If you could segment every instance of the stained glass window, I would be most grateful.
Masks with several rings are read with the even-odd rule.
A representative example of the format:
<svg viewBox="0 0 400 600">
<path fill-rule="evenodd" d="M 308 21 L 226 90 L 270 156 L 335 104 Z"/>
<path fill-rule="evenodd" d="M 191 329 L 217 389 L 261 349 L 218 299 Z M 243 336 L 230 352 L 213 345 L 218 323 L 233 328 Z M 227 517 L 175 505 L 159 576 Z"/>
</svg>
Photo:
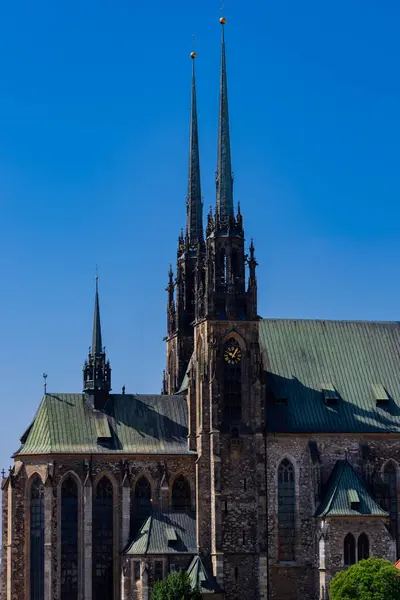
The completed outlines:
<svg viewBox="0 0 400 600">
<path fill-rule="evenodd" d="M 359 536 L 358 541 L 358 551 L 357 553 L 358 557 L 358 561 L 369 558 L 369 540 L 368 536 L 364 533 L 363 533 Z"/>
<path fill-rule="evenodd" d="M 61 600 L 77 600 L 78 596 L 78 491 L 77 484 L 72 477 L 68 477 L 62 484 L 61 493 Z"/>
<path fill-rule="evenodd" d="M 113 491 L 113 487 L 111 482 L 107 477 L 103 477 L 96 486 L 93 508 L 93 598 L 96 600 L 112 600 L 113 596 Z"/>
<path fill-rule="evenodd" d="M 292 464 L 288 459 L 284 459 L 280 464 L 278 470 L 278 557 L 280 561 L 293 561 L 295 558 L 294 552 L 295 532 L 295 492 L 294 469 Z"/>
<path fill-rule="evenodd" d="M 186 478 L 182 474 L 175 479 L 173 484 L 172 491 L 172 506 L 173 510 L 184 512 L 189 512 L 191 509 L 191 495 L 190 486 Z"/>
<path fill-rule="evenodd" d="M 223 376 L 224 384 L 224 420 L 240 420 L 242 415 L 241 405 L 242 403 L 242 365 L 241 361 L 232 364 L 227 362 L 224 359 L 224 372 Z M 234 347 L 240 350 L 240 346 L 237 340 L 232 338 L 226 342 L 225 347 L 228 348 Z"/>
<path fill-rule="evenodd" d="M 355 539 L 353 535 L 349 532 L 344 539 L 344 563 L 346 566 L 355 564 L 356 560 L 355 549 Z"/>
<path fill-rule="evenodd" d="M 135 535 L 145 519 L 148 517 L 151 512 L 152 503 L 151 500 L 151 486 L 148 480 L 144 475 L 137 482 L 134 488 L 134 495 L 132 505 L 132 516 L 131 520 L 132 526 L 132 535 Z"/>
<path fill-rule="evenodd" d="M 44 509 L 44 488 L 41 480 L 37 477 L 32 483 L 31 489 L 30 508 L 30 596 L 31 600 L 44 600 L 44 536 L 45 532 Z"/>
</svg>

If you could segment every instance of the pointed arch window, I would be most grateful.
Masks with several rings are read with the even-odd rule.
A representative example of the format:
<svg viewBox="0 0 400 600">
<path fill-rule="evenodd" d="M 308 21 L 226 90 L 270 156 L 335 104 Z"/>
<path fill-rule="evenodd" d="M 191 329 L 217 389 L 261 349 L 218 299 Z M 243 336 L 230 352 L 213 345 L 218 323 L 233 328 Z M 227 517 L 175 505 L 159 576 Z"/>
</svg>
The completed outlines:
<svg viewBox="0 0 400 600">
<path fill-rule="evenodd" d="M 291 462 L 287 459 L 283 459 L 278 468 L 278 556 L 280 561 L 293 561 L 295 558 L 294 548 L 295 536 L 295 487 L 294 468 Z"/>
<path fill-rule="evenodd" d="M 240 344 L 235 338 L 230 338 L 225 342 L 223 355 L 224 357 L 223 389 L 224 395 L 224 421 L 231 420 L 236 421 L 241 420 L 242 416 L 242 356 Z"/>
<path fill-rule="evenodd" d="M 138 479 L 134 488 L 132 507 L 133 512 L 131 521 L 132 523 L 133 529 L 132 533 L 135 534 L 143 523 L 143 521 L 151 514 L 152 498 L 151 486 L 147 478 L 143 475 Z"/>
<path fill-rule="evenodd" d="M 368 536 L 364 533 L 363 533 L 359 536 L 357 546 L 357 559 L 358 561 L 362 560 L 370 558 L 369 557 L 369 540 Z"/>
<path fill-rule="evenodd" d="M 389 462 L 385 467 L 383 476 L 385 492 L 384 507 L 389 513 L 390 517 L 390 526 L 392 534 L 397 543 L 398 528 L 397 511 L 398 513 L 397 502 L 397 470 L 396 466 L 393 462 Z"/>
<path fill-rule="evenodd" d="M 44 487 L 39 477 L 36 477 L 32 482 L 30 494 L 30 600 L 44 600 L 44 536 L 45 532 L 44 509 Z"/>
<path fill-rule="evenodd" d="M 93 507 L 93 597 L 97 600 L 109 600 L 113 598 L 113 536 L 114 532 L 113 521 L 113 510 L 114 498 L 112 482 L 105 476 L 97 483 Z"/>
<path fill-rule="evenodd" d="M 347 567 L 356 563 L 356 545 L 354 536 L 349 532 L 344 539 L 344 563 Z"/>
<path fill-rule="evenodd" d="M 184 512 L 190 512 L 191 508 L 191 492 L 189 483 L 186 478 L 182 474 L 175 479 L 173 484 L 172 491 L 172 508 L 177 511 Z"/>
<path fill-rule="evenodd" d="M 61 489 L 61 600 L 78 600 L 78 489 L 76 481 L 72 477 L 68 477 L 63 483 Z"/>
</svg>

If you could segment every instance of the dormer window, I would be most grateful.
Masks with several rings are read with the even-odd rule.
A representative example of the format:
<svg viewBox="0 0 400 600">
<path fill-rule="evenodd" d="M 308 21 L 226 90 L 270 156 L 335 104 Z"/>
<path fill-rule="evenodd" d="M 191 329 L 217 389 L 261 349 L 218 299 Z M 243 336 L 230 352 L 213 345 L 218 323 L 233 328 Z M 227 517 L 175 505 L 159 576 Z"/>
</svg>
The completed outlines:
<svg viewBox="0 0 400 600">
<path fill-rule="evenodd" d="M 339 398 L 339 394 L 332 383 L 326 383 L 321 385 L 321 390 L 324 398 L 324 402 L 326 406 L 335 406 L 338 404 Z"/>
<path fill-rule="evenodd" d="M 381 383 L 376 383 L 372 385 L 372 394 L 377 406 L 386 406 L 389 402 L 389 397 L 384 387 Z"/>
</svg>

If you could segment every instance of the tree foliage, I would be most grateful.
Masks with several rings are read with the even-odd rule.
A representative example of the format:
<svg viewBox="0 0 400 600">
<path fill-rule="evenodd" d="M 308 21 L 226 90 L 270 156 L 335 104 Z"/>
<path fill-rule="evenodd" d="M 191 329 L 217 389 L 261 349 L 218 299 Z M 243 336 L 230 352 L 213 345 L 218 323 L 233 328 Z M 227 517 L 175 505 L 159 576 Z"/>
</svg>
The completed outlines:
<svg viewBox="0 0 400 600">
<path fill-rule="evenodd" d="M 388 560 L 371 558 L 363 560 L 347 569 L 338 573 L 332 580 L 330 586 L 330 596 L 331 600 L 400 600 L 400 573 Z"/>
<path fill-rule="evenodd" d="M 201 595 L 198 589 L 192 589 L 188 574 L 181 571 L 177 573 L 170 573 L 166 579 L 155 584 L 151 597 L 151 600 L 201 600 Z"/>
</svg>

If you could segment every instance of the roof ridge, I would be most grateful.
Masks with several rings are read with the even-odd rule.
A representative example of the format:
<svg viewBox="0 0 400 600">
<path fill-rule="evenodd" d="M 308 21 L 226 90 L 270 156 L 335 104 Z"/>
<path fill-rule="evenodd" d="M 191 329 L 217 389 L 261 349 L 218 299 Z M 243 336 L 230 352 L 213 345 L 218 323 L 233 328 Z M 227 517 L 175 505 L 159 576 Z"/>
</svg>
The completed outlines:
<svg viewBox="0 0 400 600">
<path fill-rule="evenodd" d="M 365 324 L 365 323 L 374 324 L 393 324 L 400 325 L 400 321 L 392 320 L 383 320 L 361 319 L 346 319 L 320 318 L 312 319 L 314 318 L 290 317 L 261 317 L 261 321 L 283 321 L 312 322 L 344 323 Z"/>
<path fill-rule="evenodd" d="M 339 484 L 343 475 L 344 470 L 347 460 L 339 459 L 338 459 L 335 464 L 334 470 L 339 462 L 343 463 L 342 464 L 340 472 L 337 476 L 336 484 L 330 500 L 324 512 L 329 512 L 330 509 L 337 495 L 339 487 Z M 333 476 L 334 472 L 333 470 L 331 476 Z"/>
</svg>

